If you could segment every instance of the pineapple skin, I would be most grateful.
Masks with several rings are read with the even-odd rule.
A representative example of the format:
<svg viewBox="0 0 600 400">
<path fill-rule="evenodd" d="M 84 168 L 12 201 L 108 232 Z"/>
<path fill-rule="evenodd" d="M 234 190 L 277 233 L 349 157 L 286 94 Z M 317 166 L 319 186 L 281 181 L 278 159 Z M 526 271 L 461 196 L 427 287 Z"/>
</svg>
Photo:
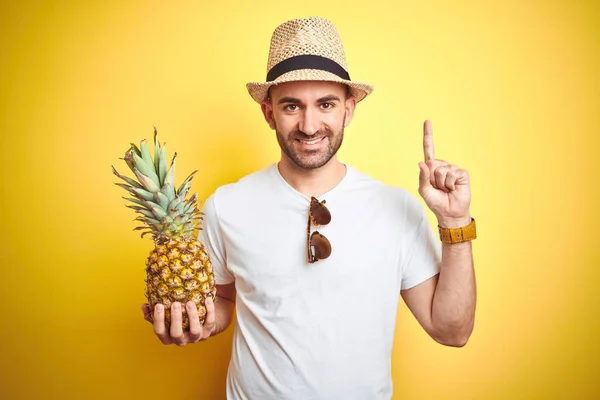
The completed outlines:
<svg viewBox="0 0 600 400">
<path fill-rule="evenodd" d="M 189 331 L 189 319 L 184 305 L 189 301 L 194 301 L 202 324 L 205 320 L 206 314 L 205 300 L 210 297 L 214 302 L 216 298 L 216 289 L 212 267 L 206 247 L 194 237 L 175 237 L 155 240 L 155 247 L 149 254 L 146 263 L 146 297 L 152 310 L 158 304 L 163 304 L 165 308 L 165 323 L 168 328 L 171 322 L 170 308 L 172 303 L 176 301 L 182 303 L 182 321 L 184 331 Z"/>
</svg>

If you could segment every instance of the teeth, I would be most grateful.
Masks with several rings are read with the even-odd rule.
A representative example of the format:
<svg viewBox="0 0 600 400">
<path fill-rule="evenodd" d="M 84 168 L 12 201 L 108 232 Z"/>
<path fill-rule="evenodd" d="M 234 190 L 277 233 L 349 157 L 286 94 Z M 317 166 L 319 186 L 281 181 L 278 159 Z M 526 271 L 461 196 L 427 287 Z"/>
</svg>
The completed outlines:
<svg viewBox="0 0 600 400">
<path fill-rule="evenodd" d="M 299 141 L 305 144 L 309 144 L 310 145 L 315 144 L 321 141 L 322 140 L 324 139 L 322 138 L 313 140 L 309 141 L 301 140 Z"/>
</svg>

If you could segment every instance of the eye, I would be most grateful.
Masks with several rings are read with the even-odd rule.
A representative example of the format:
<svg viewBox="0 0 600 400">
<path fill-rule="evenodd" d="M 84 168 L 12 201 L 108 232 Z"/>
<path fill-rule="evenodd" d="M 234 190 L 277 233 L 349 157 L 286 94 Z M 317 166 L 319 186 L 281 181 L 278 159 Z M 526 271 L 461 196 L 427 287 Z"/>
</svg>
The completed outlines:
<svg viewBox="0 0 600 400">
<path fill-rule="evenodd" d="M 334 106 L 334 104 L 332 103 L 322 103 L 321 106 L 322 108 L 327 110 L 328 109 L 332 109 Z"/>
<path fill-rule="evenodd" d="M 289 104 L 283 107 L 284 111 L 287 111 L 292 112 L 298 110 L 299 108 L 297 104 Z"/>
</svg>

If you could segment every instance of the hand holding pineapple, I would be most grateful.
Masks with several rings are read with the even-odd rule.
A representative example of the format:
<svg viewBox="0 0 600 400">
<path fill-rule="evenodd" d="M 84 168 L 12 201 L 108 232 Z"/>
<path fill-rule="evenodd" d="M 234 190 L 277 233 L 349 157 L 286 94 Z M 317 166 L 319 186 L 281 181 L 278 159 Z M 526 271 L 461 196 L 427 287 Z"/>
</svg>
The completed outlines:
<svg viewBox="0 0 600 400">
<path fill-rule="evenodd" d="M 216 331 L 215 312 L 214 304 L 209 296 L 205 302 L 207 314 L 203 324 L 200 323 L 200 318 L 195 304 L 191 301 L 187 302 L 186 309 L 189 321 L 189 331 L 184 331 L 182 321 L 181 303 L 175 301 L 171 306 L 171 319 L 169 330 L 165 324 L 164 311 L 162 304 L 157 304 L 154 308 L 153 314 L 148 303 L 141 306 L 145 319 L 153 324 L 155 333 L 163 344 L 175 344 L 179 346 L 203 341 L 212 335 Z"/>
<path fill-rule="evenodd" d="M 141 215 L 134 219 L 145 224 L 133 230 L 143 230 L 142 237 L 147 234 L 151 234 L 155 244 L 146 261 L 146 297 L 149 303 L 144 306 L 144 314 L 148 316 L 152 313 L 160 318 L 154 318 L 155 331 L 161 332 L 161 342 L 169 341 L 179 344 L 208 337 L 214 328 L 214 302 L 216 295 L 216 290 L 212 267 L 206 247 L 197 238 L 195 230 L 200 228 L 201 214 L 196 204 L 196 195 L 186 198 L 195 171 L 186 178 L 179 189 L 175 190 L 174 177 L 176 152 L 169 168 L 167 170 L 166 147 L 159 145 L 155 128 L 154 133 L 154 160 L 144 139 L 139 148 L 133 143 L 123 158 L 137 178 L 137 181 L 119 174 L 113 166 L 113 173 L 125 182 L 116 184 L 127 190 L 132 197 L 126 199 L 135 204 L 127 206 Z M 172 306 L 176 304 L 195 305 L 191 308 L 180 309 L 172 315 Z M 171 338 L 166 335 L 167 329 L 171 331 Z"/>
</svg>

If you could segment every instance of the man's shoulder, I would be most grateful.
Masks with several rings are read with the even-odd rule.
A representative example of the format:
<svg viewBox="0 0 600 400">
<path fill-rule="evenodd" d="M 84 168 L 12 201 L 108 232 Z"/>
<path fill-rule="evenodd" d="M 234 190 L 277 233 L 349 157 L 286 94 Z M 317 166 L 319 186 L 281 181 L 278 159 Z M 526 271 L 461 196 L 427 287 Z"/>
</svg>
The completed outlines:
<svg viewBox="0 0 600 400">
<path fill-rule="evenodd" d="M 378 196 L 382 196 L 388 198 L 393 198 L 394 200 L 405 199 L 414 199 L 415 197 L 407 188 L 401 185 L 385 182 L 383 180 L 374 177 L 368 173 L 360 170 L 355 167 L 350 167 L 353 175 L 353 188 L 364 191 L 366 193 L 374 194 Z"/>
<path fill-rule="evenodd" d="M 375 178 L 364 172 L 360 172 L 355 169 L 353 173 L 354 177 L 353 183 L 349 189 L 347 200 L 348 207 L 354 208 L 361 207 L 365 209 L 371 210 L 376 213 L 387 215 L 389 223 L 396 223 L 396 221 L 409 221 L 413 225 L 419 222 L 425 214 L 425 208 L 417 193 L 417 186 L 415 186 L 414 192 L 410 190 L 405 186 L 400 183 L 396 183 L 392 180 L 383 180 Z"/>
<path fill-rule="evenodd" d="M 231 200 L 238 202 L 242 199 L 247 199 L 255 194 L 263 192 L 268 188 L 273 186 L 273 172 L 274 164 L 270 164 L 260 169 L 239 178 L 237 181 L 221 185 L 211 194 L 210 199 L 211 199 L 220 203 L 226 203 Z"/>
</svg>

